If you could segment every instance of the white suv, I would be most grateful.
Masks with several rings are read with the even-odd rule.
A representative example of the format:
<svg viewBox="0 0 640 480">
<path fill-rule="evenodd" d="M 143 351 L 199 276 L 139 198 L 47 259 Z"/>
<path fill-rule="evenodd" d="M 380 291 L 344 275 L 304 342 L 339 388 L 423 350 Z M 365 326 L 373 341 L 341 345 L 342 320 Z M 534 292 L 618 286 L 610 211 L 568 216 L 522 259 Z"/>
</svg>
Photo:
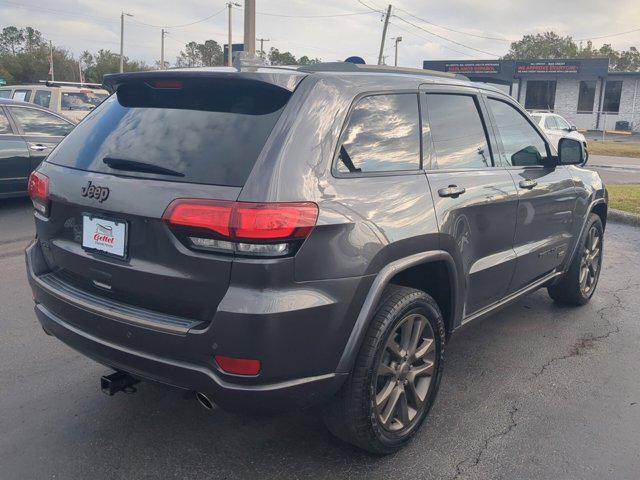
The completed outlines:
<svg viewBox="0 0 640 480">
<path fill-rule="evenodd" d="M 576 127 L 572 125 L 560 115 L 552 113 L 542 112 L 530 112 L 531 116 L 536 124 L 542 129 L 556 149 L 558 148 L 558 143 L 561 138 L 571 138 L 579 141 L 583 143 L 585 150 L 587 150 L 587 144 L 585 136 L 576 130 Z"/>
<path fill-rule="evenodd" d="M 69 119 L 76 123 L 83 119 L 87 114 L 108 97 L 109 93 L 97 84 L 83 84 L 72 82 L 50 82 L 27 85 L 13 85 L 0 88 L 0 98 L 7 98 L 37 104 Z"/>
</svg>

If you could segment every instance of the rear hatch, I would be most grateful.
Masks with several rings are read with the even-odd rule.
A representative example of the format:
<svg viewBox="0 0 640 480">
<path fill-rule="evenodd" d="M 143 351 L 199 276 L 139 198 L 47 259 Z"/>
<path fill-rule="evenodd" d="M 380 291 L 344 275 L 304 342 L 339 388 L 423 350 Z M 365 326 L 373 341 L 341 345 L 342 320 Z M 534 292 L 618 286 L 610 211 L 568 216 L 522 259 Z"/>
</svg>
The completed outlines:
<svg viewBox="0 0 640 480">
<path fill-rule="evenodd" d="M 235 201 L 291 94 L 291 90 L 254 78 L 243 78 L 240 74 L 182 75 L 174 73 L 165 77 L 157 74 L 116 76 L 114 83 L 115 93 L 91 113 L 52 153 L 38 171 L 49 178 L 49 199 L 48 218 L 37 214 L 37 231 L 48 266 L 61 281 L 83 291 L 122 303 L 162 313 L 206 322 L 210 321 L 228 286 L 233 255 L 189 249 L 168 228 L 162 217 L 169 204 L 177 198 L 199 198 Z"/>
</svg>

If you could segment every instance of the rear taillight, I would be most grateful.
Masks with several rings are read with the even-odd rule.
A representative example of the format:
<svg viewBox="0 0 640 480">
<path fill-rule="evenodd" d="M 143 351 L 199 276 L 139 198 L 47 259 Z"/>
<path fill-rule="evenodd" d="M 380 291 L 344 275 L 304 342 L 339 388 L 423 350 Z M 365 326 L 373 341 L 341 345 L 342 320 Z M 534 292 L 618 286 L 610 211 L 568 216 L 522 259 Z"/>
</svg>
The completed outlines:
<svg viewBox="0 0 640 480">
<path fill-rule="evenodd" d="M 32 201 L 35 210 L 46 217 L 49 212 L 50 201 L 49 198 L 49 178 L 45 175 L 34 170 L 29 176 L 28 185 L 28 193 Z"/>
<path fill-rule="evenodd" d="M 192 199 L 179 199 L 172 202 L 164 213 L 163 218 L 172 228 L 177 229 L 193 248 L 207 250 L 234 251 L 241 254 L 267 256 L 281 256 L 291 254 L 308 235 L 316 224 L 318 213 L 317 204 L 309 202 L 287 203 L 258 203 Z"/>
</svg>

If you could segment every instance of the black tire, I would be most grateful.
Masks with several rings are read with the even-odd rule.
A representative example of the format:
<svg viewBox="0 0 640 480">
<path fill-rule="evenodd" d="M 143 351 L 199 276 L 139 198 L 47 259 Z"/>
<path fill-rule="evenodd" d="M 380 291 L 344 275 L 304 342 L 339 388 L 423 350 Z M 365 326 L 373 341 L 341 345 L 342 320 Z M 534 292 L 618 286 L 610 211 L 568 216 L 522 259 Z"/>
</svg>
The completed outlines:
<svg viewBox="0 0 640 480">
<path fill-rule="evenodd" d="M 323 413 L 325 424 L 332 433 L 343 440 L 374 454 L 388 454 L 398 451 L 412 438 L 427 415 L 435 399 L 442 374 L 445 348 L 445 330 L 443 318 L 438 306 L 432 297 L 423 292 L 412 288 L 390 285 L 384 292 L 364 339 L 351 374 L 332 402 L 326 406 Z M 384 417 L 379 399 L 383 397 L 383 392 L 376 392 L 380 385 L 385 392 L 390 384 L 393 392 L 388 394 L 389 402 L 394 398 L 397 409 L 388 403 L 384 406 L 390 411 L 397 411 L 402 420 L 382 422 Z M 410 333 L 406 350 L 402 346 L 404 341 L 405 325 Z M 401 390 L 406 393 L 394 395 Z M 383 367 L 385 373 L 379 373 Z M 393 368 L 394 374 L 388 373 Z"/>
<path fill-rule="evenodd" d="M 547 288 L 550 297 L 558 303 L 574 306 L 579 306 L 587 304 L 595 291 L 602 267 L 602 263 L 604 242 L 604 233 L 602 221 L 597 214 L 591 213 L 588 219 L 581 237 L 579 241 L 577 249 L 569 269 L 561 279 L 556 283 Z M 587 266 L 588 272 L 588 276 L 587 280 L 591 282 L 586 290 L 581 277 L 581 273 L 587 260 L 592 257 L 588 253 L 592 246 L 587 243 L 592 243 L 590 235 L 594 230 L 597 234 L 599 239 L 598 244 L 597 265 Z M 592 272 L 592 266 L 595 270 L 592 276 Z"/>
</svg>

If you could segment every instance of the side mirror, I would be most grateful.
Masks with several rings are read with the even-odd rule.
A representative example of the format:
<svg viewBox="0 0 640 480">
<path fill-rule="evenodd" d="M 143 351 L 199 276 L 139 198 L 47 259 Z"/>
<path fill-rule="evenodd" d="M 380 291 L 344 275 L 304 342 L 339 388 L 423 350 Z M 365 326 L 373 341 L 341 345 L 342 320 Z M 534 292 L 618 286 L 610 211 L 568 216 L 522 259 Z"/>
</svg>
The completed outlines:
<svg viewBox="0 0 640 480">
<path fill-rule="evenodd" d="M 558 165 L 578 165 L 586 163 L 586 153 L 582 142 L 571 138 L 560 138 L 558 146 Z"/>
<path fill-rule="evenodd" d="M 569 132 L 576 131 L 577 129 L 575 125 L 571 125 L 568 130 Z"/>
</svg>

